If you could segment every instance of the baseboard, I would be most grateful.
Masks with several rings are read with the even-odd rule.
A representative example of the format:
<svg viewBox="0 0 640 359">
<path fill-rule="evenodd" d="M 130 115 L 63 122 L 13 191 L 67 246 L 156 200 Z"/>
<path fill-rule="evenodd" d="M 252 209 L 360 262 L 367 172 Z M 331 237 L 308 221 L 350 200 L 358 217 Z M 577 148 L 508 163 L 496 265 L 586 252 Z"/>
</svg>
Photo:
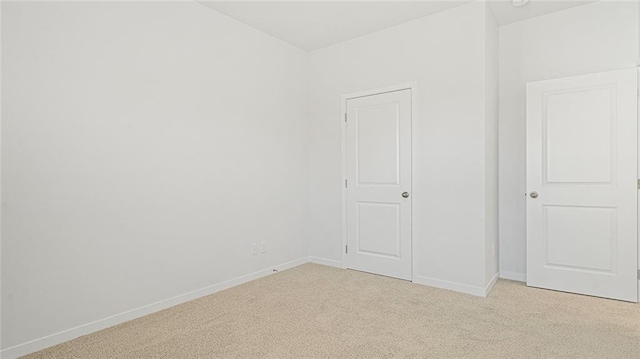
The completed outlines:
<svg viewBox="0 0 640 359">
<path fill-rule="evenodd" d="M 505 271 L 500 271 L 500 278 L 517 281 L 524 282 L 526 282 L 526 273 L 521 273 Z"/>
<path fill-rule="evenodd" d="M 318 257 L 310 256 L 309 257 L 309 262 L 338 268 L 343 268 L 343 263 L 340 261 L 327 259 Z"/>
<path fill-rule="evenodd" d="M 79 326 L 8 348 L 4 349 L 0 352 L 0 357 L 4 359 L 14 359 L 76 338 L 85 335 L 123 323 L 165 309 L 196 299 L 266 276 L 274 273 L 274 269 L 279 271 L 295 267 L 303 264 L 309 261 L 309 257 L 304 257 L 299 259 L 277 265 L 271 266 L 262 270 L 212 285 L 160 301 Z"/>
<path fill-rule="evenodd" d="M 487 297 L 497 282 L 500 277 L 499 273 L 496 273 L 489 283 L 487 285 L 485 288 L 485 293 L 484 297 Z"/>
<path fill-rule="evenodd" d="M 487 287 L 483 287 L 475 286 L 454 282 L 449 281 L 430 278 L 429 277 L 417 276 L 413 282 L 419 284 L 458 292 L 480 297 L 486 297 L 489 289 L 491 288 Z"/>
</svg>

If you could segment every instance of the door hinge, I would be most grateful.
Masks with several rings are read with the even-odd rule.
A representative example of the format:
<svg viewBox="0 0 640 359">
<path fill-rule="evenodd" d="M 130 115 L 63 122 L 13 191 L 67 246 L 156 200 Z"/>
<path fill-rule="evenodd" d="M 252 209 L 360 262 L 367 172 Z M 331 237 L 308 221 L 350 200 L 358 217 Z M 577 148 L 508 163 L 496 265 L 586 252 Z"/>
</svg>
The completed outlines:
<svg viewBox="0 0 640 359">
<path fill-rule="evenodd" d="M 638 179 L 637 182 L 637 188 L 640 189 L 640 179 Z"/>
<path fill-rule="evenodd" d="M 640 270 L 639 268 L 637 275 L 637 279 L 640 280 Z"/>
<path fill-rule="evenodd" d="M 347 188 L 347 179 L 345 179 L 345 188 Z M 639 187 L 640 185 L 640 179 L 639 181 Z"/>
<path fill-rule="evenodd" d="M 348 245 L 345 245 L 345 253 L 349 254 L 348 253 Z M 639 270 L 639 274 L 640 276 L 640 272 Z"/>
<path fill-rule="evenodd" d="M 344 121 L 347 122 L 347 113 L 345 113 L 344 116 Z"/>
</svg>

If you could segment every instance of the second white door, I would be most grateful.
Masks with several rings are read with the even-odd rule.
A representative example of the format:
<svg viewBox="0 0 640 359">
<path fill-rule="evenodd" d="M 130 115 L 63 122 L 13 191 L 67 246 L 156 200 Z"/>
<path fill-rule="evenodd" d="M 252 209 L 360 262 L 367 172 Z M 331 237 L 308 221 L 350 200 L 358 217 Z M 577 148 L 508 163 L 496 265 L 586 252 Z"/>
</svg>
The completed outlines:
<svg viewBox="0 0 640 359">
<path fill-rule="evenodd" d="M 623 70 L 529 83 L 527 87 L 527 185 L 528 189 L 527 222 L 527 284 L 532 286 L 636 302 L 637 298 L 637 149 L 637 86 L 636 69 Z"/>
<path fill-rule="evenodd" d="M 411 280 L 411 107 L 411 89 L 402 90 L 355 98 L 347 99 L 347 137 L 346 142 L 347 174 L 347 268 L 403 279 Z"/>
</svg>

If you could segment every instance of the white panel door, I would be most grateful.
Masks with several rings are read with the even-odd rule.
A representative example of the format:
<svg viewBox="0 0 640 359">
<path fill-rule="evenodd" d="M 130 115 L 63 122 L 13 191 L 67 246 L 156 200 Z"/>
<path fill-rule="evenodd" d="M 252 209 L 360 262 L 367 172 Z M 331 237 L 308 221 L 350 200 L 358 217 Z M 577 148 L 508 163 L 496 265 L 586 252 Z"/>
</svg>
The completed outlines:
<svg viewBox="0 0 640 359">
<path fill-rule="evenodd" d="M 637 169 L 638 165 L 637 90 L 636 68 L 574 77 L 527 83 L 527 284 L 531 286 L 636 302 L 638 298 L 637 263 Z"/>
<path fill-rule="evenodd" d="M 347 225 L 347 267 L 353 269 L 404 279 L 411 280 L 411 107 L 411 89 L 349 99 L 347 101 Z"/>
</svg>

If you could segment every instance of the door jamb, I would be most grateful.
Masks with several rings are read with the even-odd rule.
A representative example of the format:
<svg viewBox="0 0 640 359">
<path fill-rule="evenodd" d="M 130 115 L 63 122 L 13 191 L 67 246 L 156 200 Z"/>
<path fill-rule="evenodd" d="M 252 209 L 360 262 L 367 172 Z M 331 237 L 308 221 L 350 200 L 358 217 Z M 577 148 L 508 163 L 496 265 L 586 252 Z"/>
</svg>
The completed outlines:
<svg viewBox="0 0 640 359">
<path fill-rule="evenodd" d="M 345 250 L 347 243 L 347 189 L 344 184 L 347 177 L 347 163 L 346 159 L 347 141 L 346 121 L 345 121 L 347 110 L 347 100 L 362 97 L 410 89 L 411 91 L 411 143 L 410 147 L 411 155 L 411 174 L 412 186 L 410 190 L 411 196 L 411 266 L 412 270 L 411 277 L 413 283 L 418 275 L 417 256 L 416 207 L 414 199 L 417 194 L 414 187 L 416 168 L 416 162 L 414 158 L 416 144 L 413 137 L 417 112 L 417 82 L 415 81 L 386 87 L 345 94 L 341 95 L 341 114 L 340 118 L 341 126 L 341 165 L 342 169 L 341 188 L 341 206 L 342 268 L 348 269 L 348 255 Z"/>
</svg>

